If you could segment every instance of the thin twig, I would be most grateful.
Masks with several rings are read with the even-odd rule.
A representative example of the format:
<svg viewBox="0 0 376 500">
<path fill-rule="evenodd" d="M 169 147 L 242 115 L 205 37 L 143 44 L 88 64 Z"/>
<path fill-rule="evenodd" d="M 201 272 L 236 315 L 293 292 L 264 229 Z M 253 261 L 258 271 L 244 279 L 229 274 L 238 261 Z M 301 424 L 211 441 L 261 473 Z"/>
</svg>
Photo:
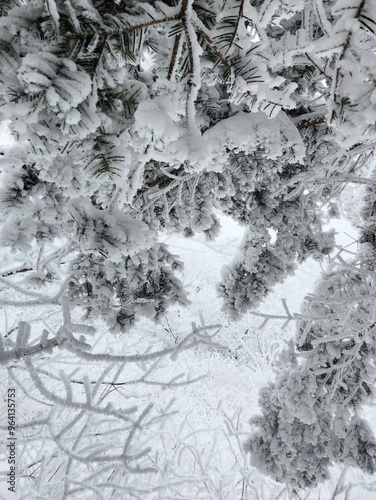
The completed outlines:
<svg viewBox="0 0 376 500">
<path fill-rule="evenodd" d="M 226 55 L 228 53 L 232 46 L 234 42 L 238 29 L 240 22 L 240 20 L 243 16 L 243 14 L 244 0 L 241 0 L 241 2 L 239 8 L 238 14 L 235 27 L 228 47 L 226 51 Z"/>
<path fill-rule="evenodd" d="M 195 27 L 197 32 L 206 40 L 209 45 L 214 51 L 217 56 L 221 61 L 227 68 L 230 68 L 230 64 L 210 37 L 204 30 L 204 29 L 198 26 L 197 25 L 197 20 L 194 24 Z"/>
<path fill-rule="evenodd" d="M 15 269 L 3 272 L 1 275 L 2 278 L 10 276 L 20 273 L 22 273 L 29 272 L 33 270 L 32 268 L 22 266 L 22 267 Z"/>
<path fill-rule="evenodd" d="M 175 70 L 179 48 L 181 45 L 181 34 L 178 34 L 175 38 L 174 44 L 173 48 L 170 62 L 168 71 L 167 80 L 171 80 Z"/>
</svg>

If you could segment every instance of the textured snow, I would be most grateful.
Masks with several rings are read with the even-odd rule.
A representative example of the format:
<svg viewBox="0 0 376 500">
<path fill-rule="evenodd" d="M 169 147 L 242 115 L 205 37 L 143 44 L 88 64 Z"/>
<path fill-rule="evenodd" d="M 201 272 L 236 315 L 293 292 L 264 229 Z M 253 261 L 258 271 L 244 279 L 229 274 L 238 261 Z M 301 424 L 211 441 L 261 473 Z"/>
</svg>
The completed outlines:
<svg viewBox="0 0 376 500">
<path fill-rule="evenodd" d="M 222 121 L 204 133 L 203 137 L 205 140 L 213 158 L 210 165 L 213 170 L 218 170 L 225 165 L 227 160 L 223 150 L 225 145 L 230 150 L 234 148 L 240 151 L 252 151 L 264 146 L 267 158 L 276 159 L 282 156 L 287 148 L 292 148 L 297 161 L 302 161 L 305 154 L 305 148 L 301 137 L 298 131 L 289 118 L 282 111 L 274 118 L 270 119 L 263 113 L 249 113 L 239 112 L 233 116 Z"/>
</svg>

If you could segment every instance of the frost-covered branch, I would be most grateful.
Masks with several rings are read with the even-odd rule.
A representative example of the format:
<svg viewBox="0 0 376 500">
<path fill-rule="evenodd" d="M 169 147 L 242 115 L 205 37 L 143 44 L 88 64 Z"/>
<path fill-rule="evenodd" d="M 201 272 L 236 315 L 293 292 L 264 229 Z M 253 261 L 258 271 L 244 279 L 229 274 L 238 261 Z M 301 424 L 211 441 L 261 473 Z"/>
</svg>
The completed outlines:
<svg viewBox="0 0 376 500">
<path fill-rule="evenodd" d="M 140 474 L 151 478 L 159 473 L 159 465 L 154 458 L 154 448 L 158 449 L 161 425 L 175 414 L 172 401 L 164 407 L 159 402 L 151 402 L 147 396 L 150 386 L 155 390 L 177 390 L 182 386 L 196 382 L 202 377 L 192 377 L 188 374 L 172 376 L 163 373 L 166 356 L 175 357 L 190 348 L 205 345 L 215 346 L 206 332 L 213 328 L 209 326 L 196 327 L 192 324 L 192 333 L 172 348 L 158 349 L 152 352 L 121 356 L 108 355 L 86 360 L 86 365 L 80 365 L 81 353 L 90 347 L 82 337 L 75 339 L 73 333 L 94 334 L 94 328 L 73 323 L 68 302 L 64 297 L 62 303 L 63 324 L 57 332 L 56 337 L 63 339 L 58 349 L 33 353 L 24 336 L 35 334 L 27 324 L 21 324 L 14 349 L 9 351 L 9 356 L 18 353 L 17 359 L 8 359 L 14 364 L 10 369 L 13 382 L 23 391 L 29 410 L 25 414 L 27 420 L 18 420 L 18 443 L 23 446 L 24 452 L 19 462 L 20 474 L 30 477 L 33 490 L 44 496 L 50 496 L 54 483 L 49 481 L 59 469 L 64 474 L 60 478 L 63 493 L 61 498 L 74 494 L 86 495 L 90 492 L 97 492 L 110 483 L 113 490 L 137 492 L 158 491 L 159 485 L 142 488 L 137 478 Z M 175 479 L 165 483 L 164 488 L 182 487 L 190 482 L 193 478 Z M 69 344 L 70 358 L 62 357 L 62 351 Z M 62 369 L 50 370 L 49 363 L 53 363 Z M 86 375 L 95 372 L 95 380 Z M 126 470 L 128 475 L 126 479 L 120 471 Z M 34 407 L 38 414 L 38 418 L 34 418 Z"/>
</svg>

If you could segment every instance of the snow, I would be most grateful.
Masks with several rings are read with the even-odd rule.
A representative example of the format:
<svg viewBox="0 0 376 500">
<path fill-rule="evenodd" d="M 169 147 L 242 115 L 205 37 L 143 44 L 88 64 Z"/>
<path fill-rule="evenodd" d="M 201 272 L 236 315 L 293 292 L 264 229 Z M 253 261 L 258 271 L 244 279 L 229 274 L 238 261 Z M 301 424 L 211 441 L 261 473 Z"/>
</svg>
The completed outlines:
<svg viewBox="0 0 376 500">
<path fill-rule="evenodd" d="M 182 279 L 188 286 L 193 305 L 188 308 L 173 307 L 159 325 L 145 319 L 124 339 L 120 336 L 111 340 L 104 336 L 95 349 L 97 353 L 106 352 L 110 355 L 127 354 L 132 344 L 140 351 L 154 340 L 157 345 L 169 341 L 178 342 L 187 331 L 187 325 L 201 316 L 207 325 L 222 324 L 216 340 L 227 347 L 223 351 L 203 346 L 181 353 L 176 361 L 166 359 L 159 376 L 160 380 L 167 381 L 191 370 L 194 363 L 194 376 L 207 375 L 203 380 L 181 388 L 162 388 L 139 384 L 137 395 L 162 407 L 172 398 L 177 398 L 172 408 L 179 412 L 163 426 L 167 437 L 166 460 L 174 460 L 174 449 L 180 450 L 180 474 L 190 474 L 199 464 L 194 457 L 200 455 L 205 463 L 205 472 L 210 484 L 209 491 L 199 490 L 196 497 L 202 500 L 232 499 L 238 497 L 243 476 L 248 478 L 249 489 L 245 500 L 251 500 L 258 497 L 264 500 L 272 500 L 276 497 L 290 499 L 288 491 L 243 462 L 242 442 L 250 431 L 249 419 L 258 413 L 258 391 L 274 378 L 273 367 L 275 358 L 284 342 L 294 335 L 294 324 L 282 330 L 282 323 L 270 322 L 260 331 L 261 319 L 249 314 L 237 323 L 230 321 L 221 311 L 221 302 L 212 292 L 220 275 L 221 267 L 231 260 L 245 230 L 229 218 L 221 217 L 222 231 L 215 242 L 208 243 L 201 236 L 188 239 L 176 236 L 164 236 L 163 240 L 173 252 L 179 253 L 185 264 Z M 319 277 L 321 268 L 319 263 L 309 260 L 299 268 L 298 272 L 283 284 L 276 287 L 274 293 L 259 307 L 262 312 L 274 314 L 283 313 L 282 299 L 286 298 L 291 311 L 298 312 L 302 298 L 313 289 L 313 282 Z M 376 499 L 376 493 L 367 488 L 372 486 L 372 479 L 349 469 L 345 473 L 345 486 L 350 489 L 346 500 Z M 333 478 L 305 496 L 306 500 L 328 500 L 333 497 L 336 483 L 343 469 L 337 466 L 332 472 Z M 339 246 L 354 244 L 351 235 L 352 227 L 342 221 L 335 221 L 335 227 L 339 233 L 337 239 Z M 28 416 L 32 410 L 29 401 L 18 401 L 18 411 Z M 119 221 L 116 215 L 104 214 L 105 223 L 112 227 Z M 97 369 L 87 364 L 87 375 L 94 380 L 98 375 Z M 187 499 L 194 489 L 193 484 L 182 494 Z M 238 438 L 230 431 L 232 424 L 241 433 Z M 115 408 L 122 402 L 120 393 L 114 400 Z M 374 416 L 375 409 L 365 410 L 367 417 Z M 153 500 L 153 495 L 146 495 L 144 500 Z M 195 450 L 193 455 L 188 454 L 188 450 Z M 339 495 L 338 500 L 345 498 Z"/>
<path fill-rule="evenodd" d="M 3 120 L 5 121 L 0 122 L 0 147 L 3 146 L 9 146 L 9 145 L 14 143 L 14 139 L 11 136 L 9 132 L 8 125 L 9 121 Z"/>
<path fill-rule="evenodd" d="M 2 386 L 9 385 L 8 374 L 19 378 L 18 415 L 36 421 L 38 412 L 46 419 L 30 433 L 21 431 L 19 459 L 27 473 L 26 489 L 33 479 L 30 463 L 48 472 L 30 487 L 38 498 L 68 496 L 61 490 L 67 477 L 80 496 L 81 478 L 88 497 L 94 477 L 103 498 L 132 496 L 132 488 L 157 487 L 146 500 L 177 498 L 212 500 L 291 498 L 292 492 L 251 467 L 243 444 L 253 430 L 248 421 L 259 411 L 258 400 L 261 388 L 275 380 L 278 353 L 295 334 L 295 314 L 327 264 L 309 260 L 267 296 L 256 311 L 246 313 L 236 322 L 224 313 L 222 300 L 214 293 L 224 269 L 228 269 L 230 292 L 232 284 L 250 282 L 246 295 L 232 288 L 233 317 L 244 311 L 292 269 L 295 259 L 327 252 L 330 237 L 307 238 L 321 227 L 315 219 L 315 195 L 335 196 L 337 183 L 345 182 L 344 210 L 361 230 L 373 230 L 373 180 L 354 163 L 363 160 L 357 143 L 372 144 L 376 97 L 374 89 L 375 44 L 368 25 L 376 1 L 269 0 L 250 3 L 236 0 L 207 2 L 214 17 L 203 24 L 205 1 L 183 0 L 171 8 L 164 2 L 116 2 L 116 16 L 105 10 L 105 3 L 88 0 L 24 0 L 1 21 L 2 117 L 11 119 L 15 137 L 31 146 L 24 153 L 13 150 L 6 161 L 0 157 L 5 215 L 0 234 L 2 270 L 20 266 L 0 277 L 3 294 L 0 301 L 0 319 L 5 330 L 3 361 L 16 360 L 1 377 Z M 284 462 L 293 469 L 294 437 L 298 439 L 302 456 L 325 428 L 314 424 L 318 398 L 332 410 L 329 399 L 311 397 L 319 380 L 313 370 L 306 379 L 289 367 L 276 392 L 263 393 L 262 402 L 288 401 L 291 408 L 276 418 L 291 454 L 282 453 L 275 477 L 283 481 L 297 477 L 283 473 Z M 348 468 L 335 467 L 332 479 L 303 496 L 307 499 L 354 500 L 376 496 L 376 481 Z M 219 224 L 210 211 L 212 202 L 248 226 L 248 232 L 220 214 L 223 230 L 215 241 L 159 233 L 160 226 L 188 233 L 197 229 L 215 237 Z M 343 256 L 357 247 L 353 229 L 341 221 L 332 221 L 338 233 L 335 254 Z M 351 317 L 348 297 L 333 300 L 345 304 L 336 320 L 346 328 Z M 314 479 L 327 471 L 319 449 L 314 449 L 321 467 L 300 469 Z M 289 433 L 288 425 L 297 417 L 313 431 Z M 118 52 L 118 41 L 124 50 L 128 38 L 134 40 L 134 61 Z M 71 38 L 77 40 L 63 58 L 55 56 L 57 46 Z M 328 343 L 326 363 L 320 373 L 325 373 L 339 349 Z M 117 475 L 124 493 L 108 492 L 110 479 Z M 374 410 L 366 407 L 361 410 L 375 428 Z M 182 29 L 177 54 L 172 54 L 178 26 Z M 83 70 L 100 53 L 94 73 Z M 278 362 L 288 364 L 293 357 L 291 348 Z M 371 259 L 370 242 L 358 254 Z M 180 264 L 168 250 L 178 253 L 185 265 L 179 275 Z M 326 279 L 321 288 L 326 291 L 337 282 Z M 346 273 L 337 273 L 338 285 L 345 284 Z M 319 117 L 310 124 L 300 121 L 308 115 Z M 242 266 L 230 267 L 243 251 Z M 87 305 L 87 317 L 79 318 L 82 304 Z M 164 408 L 178 411 L 164 420 Z M 140 462 L 147 479 L 136 475 Z M 118 461 L 108 477 L 102 471 Z M 185 288 L 193 304 L 186 308 Z M 156 475 L 148 474 L 152 465 L 160 469 Z M 311 464 L 309 449 L 302 464 Z M 235 20 L 235 32 L 225 33 Z M 354 180 L 368 186 L 355 189 Z M 11 251 L 23 250 L 22 259 Z M 288 205 L 297 194 L 299 203 Z M 320 333 L 311 341 L 322 342 Z M 152 405 L 154 414 L 145 420 Z M 325 130 L 325 115 L 331 130 Z"/>
<path fill-rule="evenodd" d="M 302 161 L 305 153 L 305 148 L 302 140 L 296 128 L 285 114 L 281 112 L 273 119 L 269 120 L 264 113 L 250 113 L 238 112 L 233 116 L 222 121 L 204 133 L 204 138 L 207 144 L 207 147 L 213 151 L 212 168 L 218 171 L 223 164 L 227 161 L 227 157 L 223 153 L 223 145 L 227 145 L 227 149 L 237 148 L 246 151 L 255 150 L 260 146 L 265 147 L 267 157 L 271 159 L 276 159 L 282 156 L 284 152 L 287 148 L 291 148 L 297 161 Z"/>
<path fill-rule="evenodd" d="M 162 241 L 168 244 L 171 251 L 178 254 L 185 265 L 182 276 L 183 283 L 187 286 L 192 304 L 189 308 L 189 314 L 191 318 L 197 318 L 201 312 L 207 324 L 222 324 L 222 329 L 220 335 L 224 342 L 229 343 L 230 348 L 238 349 L 238 345 L 231 346 L 232 342 L 240 345 L 244 343 L 243 336 L 238 332 L 243 332 L 247 340 L 247 349 L 254 348 L 254 343 L 258 342 L 257 337 L 265 337 L 271 343 L 281 341 L 281 324 L 268 325 L 267 329 L 260 331 L 259 326 L 263 321 L 249 313 L 235 323 L 221 311 L 222 303 L 221 299 L 213 292 L 220 279 L 222 267 L 231 263 L 243 237 L 244 229 L 230 218 L 221 216 L 222 231 L 214 243 L 207 243 L 202 235 L 189 239 L 176 236 L 168 236 Z M 282 314 L 284 310 L 281 300 L 285 298 L 292 312 L 299 312 L 301 302 L 304 296 L 312 290 L 312 280 L 318 279 L 321 269 L 320 263 L 309 260 L 299 267 L 299 272 L 288 278 L 283 285 L 277 285 L 272 296 L 266 299 L 260 309 L 266 313 Z M 171 328 L 176 331 L 182 330 L 186 324 L 186 310 L 179 308 L 175 308 L 167 315 L 167 320 Z M 293 324 L 283 334 L 283 338 L 288 338 L 294 333 Z"/>
<path fill-rule="evenodd" d="M 47 0 L 46 4 L 48 9 L 48 11 L 54 23 L 56 31 L 57 33 L 59 30 L 59 22 L 60 18 L 59 14 L 55 0 Z"/>
<path fill-rule="evenodd" d="M 199 440 L 196 446 L 200 449 L 211 448 L 211 456 L 207 458 L 207 474 L 217 486 L 222 485 L 224 498 L 236 498 L 234 483 L 240 480 L 238 468 L 242 455 L 232 449 L 233 445 L 225 435 L 217 434 L 213 429 L 221 429 L 227 415 L 239 414 L 239 422 L 244 435 L 251 430 L 246 422 L 258 412 L 259 389 L 274 379 L 273 367 L 275 359 L 284 343 L 294 335 L 294 325 L 290 324 L 285 330 L 281 330 L 282 322 L 269 322 L 264 329 L 260 330 L 261 319 L 250 314 L 237 322 L 230 321 L 221 310 L 221 300 L 213 295 L 213 288 L 218 279 L 221 267 L 232 259 L 234 250 L 238 247 L 244 230 L 229 218 L 221 217 L 222 231 L 215 243 L 208 243 L 201 237 L 186 239 L 176 236 L 166 236 L 163 240 L 174 251 L 179 254 L 185 265 L 182 278 L 189 288 L 192 305 L 187 309 L 175 306 L 163 320 L 160 327 L 145 322 L 137 329 L 146 336 L 151 334 L 162 339 L 168 334 L 177 339 L 186 326 L 187 322 L 201 316 L 206 324 L 222 324 L 217 340 L 227 346 L 226 351 L 197 350 L 195 354 L 195 375 L 208 374 L 205 379 L 179 392 L 168 390 L 154 395 L 159 401 L 168 394 L 178 397 L 174 407 L 180 411 L 179 416 L 169 431 L 171 443 L 183 442 L 185 438 L 184 423 L 190 422 L 192 432 L 197 434 Z M 319 263 L 309 260 L 301 266 L 295 275 L 287 279 L 283 285 L 277 285 L 273 293 L 260 307 L 261 311 L 272 314 L 284 313 L 282 299 L 286 298 L 291 312 L 299 312 L 301 302 L 304 296 L 313 290 L 314 282 L 319 278 L 322 268 Z M 376 499 L 376 492 L 361 489 L 373 480 L 355 470 L 333 467 L 331 479 L 306 495 L 307 500 L 332 499 L 339 476 L 345 471 L 345 486 L 349 491 L 347 500 L 359 500 L 364 491 L 368 500 Z M 258 495 L 265 489 L 263 500 L 271 500 L 281 493 L 281 498 L 290 499 L 289 493 L 275 483 L 247 465 L 248 471 Z M 343 220 L 335 220 L 334 227 L 337 231 L 337 242 L 340 247 L 355 245 L 353 237 L 354 230 L 349 223 Z M 192 362 L 191 353 L 187 352 L 178 357 L 177 366 L 169 365 L 168 371 L 170 375 L 188 370 Z M 219 489 L 210 495 L 201 494 L 200 499 L 219 499 Z M 375 410 L 371 408 L 365 412 L 372 416 Z M 256 493 L 250 493 L 249 500 L 256 498 Z M 346 498 L 338 495 L 338 500 Z M 229 446 L 228 452 L 223 451 Z M 179 429 L 179 422 L 183 427 Z"/>
</svg>

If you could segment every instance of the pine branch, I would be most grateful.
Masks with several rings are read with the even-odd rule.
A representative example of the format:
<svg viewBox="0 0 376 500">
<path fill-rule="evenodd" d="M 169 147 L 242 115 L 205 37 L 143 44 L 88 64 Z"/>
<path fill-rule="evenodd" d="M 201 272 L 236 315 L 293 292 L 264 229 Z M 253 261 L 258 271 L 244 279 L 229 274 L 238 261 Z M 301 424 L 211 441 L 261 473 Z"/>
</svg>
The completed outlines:
<svg viewBox="0 0 376 500">
<path fill-rule="evenodd" d="M 174 73 L 177 61 L 178 55 L 181 39 L 181 34 L 178 34 L 175 38 L 174 44 L 173 48 L 170 62 L 168 71 L 167 80 L 171 80 L 172 76 Z"/>
<path fill-rule="evenodd" d="M 67 32 L 67 37 L 73 37 L 79 39 L 90 39 L 96 36 L 104 37 L 107 39 L 114 36 L 118 36 L 135 31 L 166 23 L 175 21 L 181 18 L 181 14 L 176 14 L 176 15 L 137 24 L 138 25 L 128 26 L 114 30 L 106 31 L 108 30 L 100 30 L 93 32 L 83 32 L 77 33 Z"/>
<path fill-rule="evenodd" d="M 169 347 L 152 352 L 147 352 L 143 354 L 126 355 L 96 354 L 91 353 L 86 350 L 82 350 L 68 343 L 64 344 L 64 348 L 85 360 L 94 361 L 120 362 L 123 363 L 134 363 L 154 360 L 163 357 L 170 356 L 173 358 L 177 357 L 179 353 L 200 345 L 206 345 L 220 349 L 223 349 L 222 345 L 213 342 L 212 338 L 215 334 L 211 336 L 207 334 L 207 330 L 219 329 L 220 325 L 212 325 L 192 329 L 192 333 L 186 336 L 183 340 L 173 347 Z M 202 331 L 206 333 L 203 334 L 199 333 Z"/>
<path fill-rule="evenodd" d="M 376 186 L 376 179 L 370 178 L 353 176 L 344 174 L 340 175 L 336 175 L 331 177 L 319 179 L 321 178 L 312 179 L 311 183 L 316 183 L 321 184 L 341 182 L 348 183 L 364 184 L 367 185 Z"/>
<path fill-rule="evenodd" d="M 183 18 L 185 16 L 190 0 L 182 0 L 182 4 L 181 9 L 179 14 L 179 18 Z"/>
<path fill-rule="evenodd" d="M 74 36 L 75 38 L 82 39 L 82 38 L 89 39 L 95 36 L 103 37 L 108 38 L 135 31 L 147 28 L 161 24 L 172 22 L 184 18 L 188 5 L 189 0 L 182 0 L 182 4 L 181 9 L 178 13 L 173 16 L 168 16 L 161 19 L 153 19 L 149 21 L 137 24 L 132 26 L 128 26 L 115 30 L 100 30 L 93 32 L 81 32 L 77 33 L 67 32 L 67 36 Z"/>
<path fill-rule="evenodd" d="M 217 56 L 226 67 L 226 68 L 230 68 L 230 64 L 229 63 L 225 57 L 221 52 L 220 50 L 213 41 L 203 28 L 201 28 L 196 25 L 196 31 L 206 40 L 209 45 L 213 50 Z"/>
<path fill-rule="evenodd" d="M 186 103 L 186 118 L 188 126 L 191 130 L 200 133 L 195 121 L 195 103 L 201 84 L 200 66 L 198 67 L 200 60 L 198 54 L 196 53 L 198 42 L 196 34 L 192 24 L 191 7 L 194 0 L 182 0 L 181 19 L 185 35 L 188 53 L 190 76 L 188 83 L 188 89 Z"/>
<path fill-rule="evenodd" d="M 350 45 L 352 34 L 353 32 L 351 28 L 348 32 L 345 42 L 344 42 L 342 50 L 337 62 L 337 66 L 332 86 L 332 93 L 333 101 L 336 103 L 338 99 L 338 89 L 340 77 L 340 63 L 344 57 Z M 358 19 L 361 14 L 367 0 L 361 0 L 355 13 L 354 19 Z M 334 118 L 334 109 L 330 121 L 331 123 Z"/>
<path fill-rule="evenodd" d="M 265 102 L 270 105 L 277 106 L 281 108 L 287 109 L 291 109 L 278 102 L 263 98 L 262 101 Z M 246 94 L 247 95 L 251 97 L 253 97 L 257 99 L 257 94 L 254 93 L 250 91 L 247 91 Z M 251 83 L 264 83 L 264 81 L 262 80 L 255 80 Z"/>
<path fill-rule="evenodd" d="M 281 301 L 284 309 L 287 315 L 277 315 L 251 311 L 251 315 L 258 317 L 265 319 L 264 320 L 259 328 L 262 329 L 265 327 L 270 320 L 285 320 L 281 330 L 284 330 L 292 320 L 297 320 L 297 314 L 291 313 L 287 305 L 287 301 L 283 298 Z"/>
<path fill-rule="evenodd" d="M 38 373 L 30 359 L 26 359 L 25 364 L 38 390 L 46 397 L 57 405 L 67 406 L 72 409 L 83 409 L 83 403 L 78 401 L 69 400 L 68 398 L 63 398 L 48 390 Z M 97 405 L 91 405 L 85 404 L 85 410 L 100 415 L 111 415 L 124 421 L 127 422 L 131 419 L 127 414 L 134 412 L 137 407 L 127 408 L 127 412 L 114 410 L 107 407 L 102 408 Z"/>
<path fill-rule="evenodd" d="M 327 118 L 323 115 L 319 116 L 308 119 L 304 119 L 296 124 L 297 129 L 300 130 L 316 126 L 322 123 L 325 123 L 326 119 Z"/>
<path fill-rule="evenodd" d="M 153 181 L 141 188 L 135 193 L 137 197 L 143 194 L 153 188 L 161 184 L 166 182 L 168 179 L 166 175 L 159 177 Z M 181 166 L 179 167 L 174 169 L 169 172 L 170 174 L 178 176 L 179 174 L 184 173 L 184 168 L 185 167 Z"/>
<path fill-rule="evenodd" d="M 33 271 L 33 269 L 28 267 L 20 266 L 22 267 L 12 270 L 6 271 L 1 274 L 1 277 L 5 278 L 6 277 L 14 275 L 19 273 L 23 273 Z"/>
<path fill-rule="evenodd" d="M 326 77 L 328 81 L 331 81 L 332 79 L 332 77 L 327 74 L 324 69 L 321 68 L 306 51 L 305 55 L 307 58 L 315 68 L 317 68 L 320 72 L 322 74 Z"/>
<path fill-rule="evenodd" d="M 120 387 L 141 384 L 154 386 L 171 388 L 174 387 L 183 387 L 195 383 L 204 379 L 204 376 L 200 376 L 192 379 L 177 381 L 186 375 L 182 374 L 174 376 L 170 381 L 166 382 L 155 380 L 151 380 L 147 378 L 149 371 L 146 374 L 139 378 L 130 380 L 117 382 L 113 380 L 89 380 L 87 383 L 91 385 L 102 385 L 116 389 Z M 57 381 L 61 380 L 59 377 L 44 369 L 36 368 L 37 372 Z M 87 382 L 78 379 L 69 379 L 70 383 L 78 385 L 83 385 Z M 19 366 L 18 365 L 18 369 L 25 369 Z"/>
<path fill-rule="evenodd" d="M 240 21 L 243 16 L 243 14 L 244 0 L 241 0 L 235 26 L 232 37 L 229 44 L 227 49 L 225 53 L 226 54 L 228 53 L 234 43 L 234 42 L 237 32 L 240 22 Z"/>
</svg>

